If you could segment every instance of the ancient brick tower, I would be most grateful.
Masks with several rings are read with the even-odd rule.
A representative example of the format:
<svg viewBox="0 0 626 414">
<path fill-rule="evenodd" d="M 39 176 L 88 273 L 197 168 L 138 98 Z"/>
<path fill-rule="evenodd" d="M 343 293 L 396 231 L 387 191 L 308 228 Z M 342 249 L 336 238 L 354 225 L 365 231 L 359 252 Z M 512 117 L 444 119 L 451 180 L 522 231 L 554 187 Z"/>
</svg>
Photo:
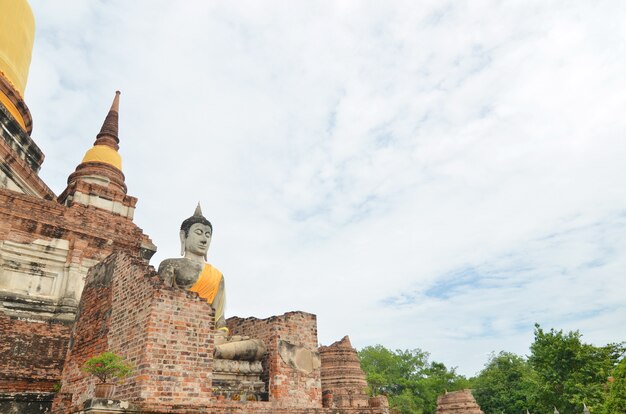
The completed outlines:
<svg viewBox="0 0 626 414">
<path fill-rule="evenodd" d="M 452 392 L 447 392 L 443 395 L 439 396 L 437 400 L 437 414 L 484 414 L 476 402 L 470 390 L 468 389 Z"/>
<path fill-rule="evenodd" d="M 157 250 L 150 240 L 132 221 L 136 198 L 127 195 L 118 147 L 119 94 L 115 95 L 114 101 L 93 147 L 88 150 L 82 162 L 69 177 L 67 189 L 58 198 L 37 174 L 45 157 L 32 138 L 33 124 L 24 96 L 34 36 L 34 21 L 32 12 L 26 0 L 0 0 L 0 274 L 0 412 L 27 412 L 29 406 L 39 406 L 51 400 L 53 387 L 59 381 L 71 328 L 88 269 L 115 251 L 123 251 L 145 262 Z"/>
<path fill-rule="evenodd" d="M 366 390 L 368 386 L 366 380 L 364 372 L 362 371 L 356 350 L 352 346 L 347 336 L 329 346 L 322 346 L 319 350 L 323 368 L 322 373 L 322 388 L 325 405 L 339 407 L 367 407 L 369 403 L 369 398 Z"/>
</svg>

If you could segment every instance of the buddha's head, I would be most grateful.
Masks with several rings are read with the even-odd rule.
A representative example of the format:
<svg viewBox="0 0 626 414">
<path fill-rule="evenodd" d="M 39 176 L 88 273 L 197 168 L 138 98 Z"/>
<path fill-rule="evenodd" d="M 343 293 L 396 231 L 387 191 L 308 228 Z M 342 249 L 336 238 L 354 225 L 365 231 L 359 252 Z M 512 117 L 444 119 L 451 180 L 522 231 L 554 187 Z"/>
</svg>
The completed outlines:
<svg viewBox="0 0 626 414">
<path fill-rule="evenodd" d="M 183 221 L 180 231 L 181 251 L 181 255 L 192 260 L 204 258 L 205 262 L 207 259 L 207 252 L 210 245 L 212 234 L 212 225 L 203 215 L 199 204 L 192 216 Z"/>
</svg>

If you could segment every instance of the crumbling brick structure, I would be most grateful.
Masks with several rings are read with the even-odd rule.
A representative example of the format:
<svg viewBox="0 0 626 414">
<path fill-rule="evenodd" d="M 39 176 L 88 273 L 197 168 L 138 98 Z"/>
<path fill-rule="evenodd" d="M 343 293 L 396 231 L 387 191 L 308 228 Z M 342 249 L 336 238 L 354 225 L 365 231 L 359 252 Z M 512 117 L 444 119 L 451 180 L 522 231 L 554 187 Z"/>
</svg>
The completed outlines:
<svg viewBox="0 0 626 414">
<path fill-rule="evenodd" d="M 317 330 L 316 315 L 302 312 L 290 312 L 285 314 L 264 319 L 230 317 L 227 322 L 230 330 L 235 335 L 243 335 L 262 340 L 269 349 L 263 363 L 265 368 L 263 378 L 268 384 L 268 397 L 269 401 L 279 402 L 283 405 L 291 405 L 301 407 L 317 407 L 321 399 L 321 382 L 319 366 L 319 355 L 317 351 Z M 295 352 L 299 352 L 300 358 L 310 360 L 310 365 L 306 366 L 295 361 Z"/>
<path fill-rule="evenodd" d="M 62 375 L 61 389 L 54 402 L 53 413 L 60 414 L 80 412 L 113 412 L 124 407 L 125 412 L 158 413 L 259 413 L 380 414 L 388 412 L 388 407 L 378 401 L 370 405 L 366 397 L 357 404 L 342 403 L 334 408 L 322 406 L 322 371 L 317 344 L 316 315 L 300 312 L 292 312 L 266 319 L 248 318 L 229 318 L 228 324 L 234 335 L 248 335 L 263 340 L 267 347 L 263 376 L 268 392 L 267 401 L 225 400 L 214 395 L 212 388 L 214 319 L 212 308 L 195 293 L 165 285 L 152 268 L 136 257 L 120 251 L 89 270 Z M 134 366 L 133 373 L 118 386 L 111 402 L 94 399 L 95 379 L 80 370 L 87 358 L 109 349 L 121 355 Z M 345 337 L 337 346 L 327 347 L 327 355 L 344 355 L 349 347 L 351 357 L 334 359 L 329 378 L 336 378 L 336 389 L 347 386 L 361 388 L 363 373 L 357 365 L 350 367 L 353 379 L 342 384 L 338 370 L 348 361 L 353 365 L 355 354 Z"/>
<path fill-rule="evenodd" d="M 322 381 L 322 388 L 324 399 L 324 405 L 330 407 L 367 407 L 369 404 L 369 399 L 367 391 L 368 387 L 365 374 L 361 368 L 357 352 L 352 346 L 348 337 L 345 337 L 329 346 L 322 346 L 319 350 L 321 357 L 322 371 L 321 369 Z"/>
<path fill-rule="evenodd" d="M 211 333 L 214 327 L 212 308 L 195 294 L 165 286 L 153 269 L 140 260 L 124 253 L 112 255 L 91 269 L 87 277 L 63 372 L 61 391 L 55 404 L 57 411 L 66 412 L 78 409 L 93 392 L 96 379 L 79 370 L 87 359 L 104 351 L 110 351 L 123 355 L 134 367 L 133 374 L 117 387 L 117 398 L 157 405 L 163 404 L 172 405 L 184 403 L 198 405 L 207 404 L 211 395 L 211 373 L 213 346 Z"/>
<path fill-rule="evenodd" d="M 438 397 L 437 402 L 437 414 L 484 414 L 484 413 L 476 402 L 469 388 L 461 391 L 448 392 Z"/>
</svg>

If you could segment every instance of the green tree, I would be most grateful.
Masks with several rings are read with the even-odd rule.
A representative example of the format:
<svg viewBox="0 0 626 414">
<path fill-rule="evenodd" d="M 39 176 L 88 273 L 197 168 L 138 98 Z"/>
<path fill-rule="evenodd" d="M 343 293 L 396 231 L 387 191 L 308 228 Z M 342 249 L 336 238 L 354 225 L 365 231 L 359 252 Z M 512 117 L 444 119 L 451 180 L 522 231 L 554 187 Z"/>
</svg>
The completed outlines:
<svg viewBox="0 0 626 414">
<path fill-rule="evenodd" d="M 623 358 L 612 373 L 612 381 L 609 386 L 608 393 L 605 404 L 605 413 L 609 414 L 618 413 L 626 413 L 626 358 Z"/>
<path fill-rule="evenodd" d="M 609 375 L 617 363 L 624 350 L 623 344 L 610 344 L 603 347 L 597 347 L 581 342 L 581 334 L 577 331 L 566 333 L 552 329 L 547 333 L 536 323 L 535 328 L 535 339 L 531 347 L 531 355 L 528 361 L 538 376 L 538 402 L 541 410 L 547 412 L 555 407 L 561 412 L 579 412 L 584 403 L 593 410 L 604 406 L 606 382 Z"/>
<path fill-rule="evenodd" d="M 110 351 L 106 351 L 98 355 L 90 358 L 83 364 L 81 369 L 86 372 L 95 376 L 99 379 L 101 383 L 107 383 L 107 380 L 114 378 L 124 378 L 132 373 L 132 365 L 126 363 L 122 357 Z"/>
<path fill-rule="evenodd" d="M 468 383 L 465 378 L 457 374 L 454 369 L 448 370 L 444 364 L 428 361 L 428 353 L 418 349 L 392 351 L 380 345 L 363 348 L 359 353 L 362 367 L 367 376 L 368 383 L 373 394 L 385 394 L 389 397 L 390 405 L 403 414 L 434 414 L 436 410 L 436 398 L 447 390 L 456 390 L 464 388 Z"/>
<path fill-rule="evenodd" d="M 492 354 L 484 369 L 472 381 L 473 394 L 482 410 L 487 414 L 513 413 L 538 412 L 536 391 L 537 387 L 537 378 L 532 368 L 524 358 L 515 354 L 501 351 L 498 355 Z"/>
</svg>

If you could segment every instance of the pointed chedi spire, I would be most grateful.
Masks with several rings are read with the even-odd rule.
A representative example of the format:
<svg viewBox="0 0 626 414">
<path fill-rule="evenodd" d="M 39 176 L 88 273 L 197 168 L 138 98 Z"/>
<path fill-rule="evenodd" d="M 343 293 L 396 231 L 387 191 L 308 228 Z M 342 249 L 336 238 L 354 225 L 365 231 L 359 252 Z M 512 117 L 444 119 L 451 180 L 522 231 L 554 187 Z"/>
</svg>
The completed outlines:
<svg viewBox="0 0 626 414">
<path fill-rule="evenodd" d="M 119 146 L 118 130 L 119 116 L 119 103 L 120 91 L 116 91 L 115 96 L 110 109 L 97 136 L 93 146 L 85 155 L 82 162 L 100 162 L 109 164 L 121 171 L 122 169 L 122 162 L 121 157 L 118 152 Z"/>
<path fill-rule="evenodd" d="M 109 211 L 132 219 L 137 199 L 127 195 L 127 189 L 122 171 L 122 160 L 118 152 L 119 146 L 118 128 L 119 114 L 119 102 L 120 92 L 116 91 L 111 107 L 96 138 L 93 147 L 89 149 L 76 169 L 68 178 L 68 185 L 64 192 L 57 198 L 59 202 L 69 206 L 76 203 Z"/>
<path fill-rule="evenodd" d="M 93 145 L 107 145 L 116 150 L 119 149 L 118 143 L 119 143 L 118 133 L 119 113 L 119 99 L 121 92 L 116 90 L 115 96 L 110 109 L 104 121 L 95 143 Z"/>
</svg>

